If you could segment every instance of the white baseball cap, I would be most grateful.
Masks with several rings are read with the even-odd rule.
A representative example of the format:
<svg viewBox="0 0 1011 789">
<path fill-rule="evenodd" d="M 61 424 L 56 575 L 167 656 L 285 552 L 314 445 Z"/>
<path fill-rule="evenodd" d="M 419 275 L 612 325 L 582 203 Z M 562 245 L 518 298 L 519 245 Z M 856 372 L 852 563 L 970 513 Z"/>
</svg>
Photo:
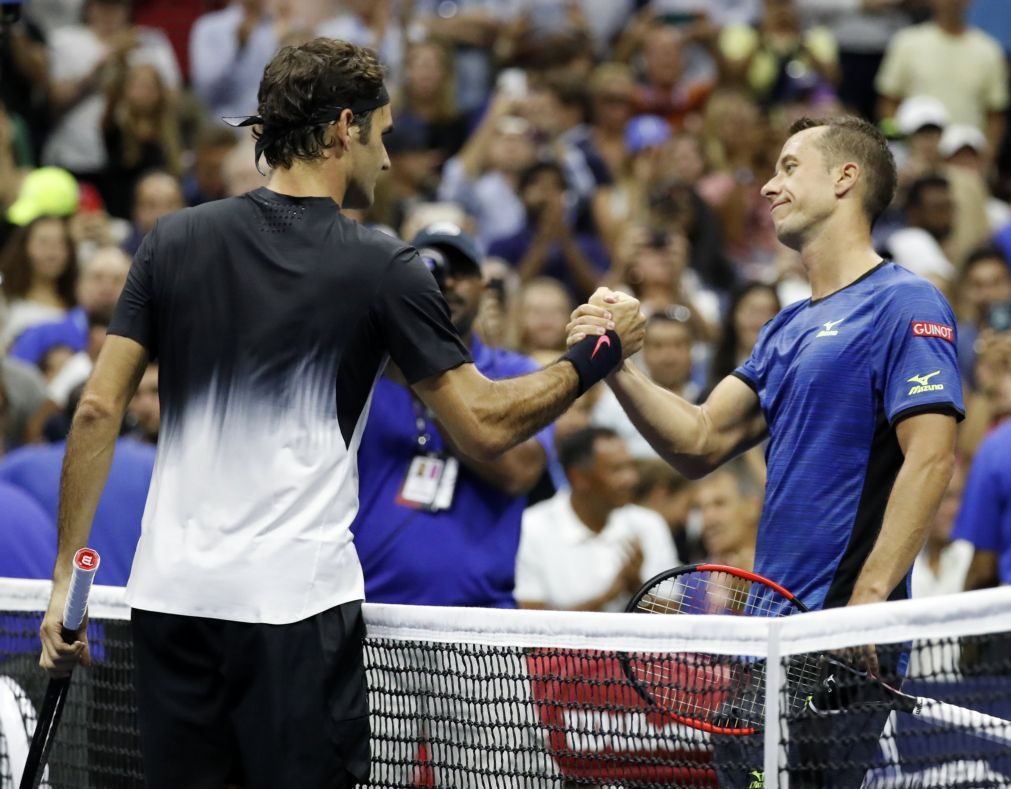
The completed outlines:
<svg viewBox="0 0 1011 789">
<path fill-rule="evenodd" d="M 935 126 L 943 130 L 948 124 L 950 117 L 946 107 L 940 100 L 932 96 L 924 95 L 918 95 L 905 98 L 898 107 L 895 117 L 896 126 L 903 135 L 911 135 L 927 126 Z"/>
<path fill-rule="evenodd" d="M 982 153 L 986 150 L 987 144 L 986 138 L 982 131 L 973 126 L 964 124 L 952 124 L 944 129 L 939 145 L 939 153 L 946 158 L 950 157 L 965 147 L 969 147 L 977 153 Z"/>
<path fill-rule="evenodd" d="M 887 243 L 893 262 L 920 276 L 934 276 L 947 281 L 952 281 L 956 275 L 955 267 L 949 262 L 937 241 L 923 228 L 908 227 L 895 231 L 888 239 Z"/>
</svg>

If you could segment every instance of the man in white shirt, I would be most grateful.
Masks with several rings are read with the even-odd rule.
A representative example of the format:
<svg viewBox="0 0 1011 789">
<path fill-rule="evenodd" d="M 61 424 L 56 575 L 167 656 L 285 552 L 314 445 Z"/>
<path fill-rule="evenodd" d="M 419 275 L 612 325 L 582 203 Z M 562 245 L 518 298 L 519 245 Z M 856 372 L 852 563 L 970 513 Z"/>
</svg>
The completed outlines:
<svg viewBox="0 0 1011 789">
<path fill-rule="evenodd" d="M 673 539 L 663 518 L 653 511 L 631 504 L 637 480 L 635 464 L 623 440 L 608 428 L 592 427 L 580 430 L 560 442 L 558 455 L 571 487 L 525 511 L 517 560 L 515 597 L 520 607 L 592 611 L 622 611 L 636 589 L 652 576 L 679 564 Z"/>
<path fill-rule="evenodd" d="M 967 2 L 951 2 L 947 0 L 932 0 L 932 17 L 930 21 L 901 30 L 891 40 L 875 81 L 880 98 L 879 115 L 890 118 L 904 97 L 921 94 L 934 96 L 944 103 L 954 122 L 985 130 L 991 151 L 998 151 L 1004 128 L 1004 112 L 1008 105 L 1007 68 L 1003 51 L 995 39 L 966 23 Z"/>
</svg>

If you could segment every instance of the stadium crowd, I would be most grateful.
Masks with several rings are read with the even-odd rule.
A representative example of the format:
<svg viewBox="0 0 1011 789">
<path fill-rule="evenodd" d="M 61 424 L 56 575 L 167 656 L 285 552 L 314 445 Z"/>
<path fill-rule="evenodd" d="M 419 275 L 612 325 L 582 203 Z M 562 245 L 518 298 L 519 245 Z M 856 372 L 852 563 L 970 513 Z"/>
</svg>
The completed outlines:
<svg viewBox="0 0 1011 789">
<path fill-rule="evenodd" d="M 348 214 L 420 246 L 480 370 L 489 377 L 510 377 L 550 362 L 564 352 L 568 315 L 601 284 L 639 298 L 649 321 L 639 363 L 654 381 L 696 403 L 749 356 L 761 328 L 781 307 L 811 295 L 797 255 L 777 242 L 767 202 L 760 194 L 793 120 L 850 112 L 875 121 L 889 138 L 899 167 L 899 194 L 873 230 L 877 251 L 941 288 L 958 315 L 957 342 L 968 413 L 959 431 L 959 465 L 913 574 L 914 597 L 1011 582 L 1011 135 L 1007 134 L 1011 9 L 1006 0 L 232 0 L 31 0 L 0 37 L 0 540 L 21 548 L 0 558 L 0 575 L 48 579 L 54 557 L 60 469 L 69 423 L 140 242 L 162 215 L 269 185 L 269 173 L 255 162 L 251 134 L 221 121 L 255 113 L 262 70 L 279 47 L 325 35 L 375 49 L 386 67 L 395 124 L 385 143 L 392 163 L 370 210 Z M 761 446 L 701 482 L 687 481 L 659 459 L 603 384 L 588 392 L 552 427 L 493 462 L 467 459 L 392 370 L 377 388 L 361 451 L 361 509 L 355 528 L 369 599 L 385 602 L 617 610 L 644 579 L 673 564 L 708 559 L 747 568 L 752 561 L 765 472 Z M 103 561 L 100 583 L 125 585 L 155 461 L 159 427 L 157 363 L 151 363 L 132 402 L 92 534 Z M 407 479 L 425 458 L 438 459 L 439 489 L 411 489 Z"/>
</svg>

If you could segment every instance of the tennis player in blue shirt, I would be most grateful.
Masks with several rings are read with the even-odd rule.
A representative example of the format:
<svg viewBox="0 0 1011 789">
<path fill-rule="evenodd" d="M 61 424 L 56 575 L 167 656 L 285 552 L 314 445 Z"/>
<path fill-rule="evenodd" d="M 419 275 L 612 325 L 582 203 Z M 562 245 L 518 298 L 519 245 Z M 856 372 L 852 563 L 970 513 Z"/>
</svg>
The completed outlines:
<svg viewBox="0 0 1011 789">
<path fill-rule="evenodd" d="M 763 188 L 780 241 L 799 252 L 812 288 L 812 298 L 788 306 L 764 327 L 750 359 L 718 385 L 704 404 L 696 406 L 651 383 L 633 364 L 625 364 L 607 380 L 635 425 L 665 459 L 688 477 L 698 478 L 767 438 L 768 473 L 766 497 L 757 540 L 755 571 L 785 586 L 813 609 L 905 598 L 909 593 L 909 573 L 953 470 L 956 424 L 964 415 L 956 353 L 955 320 L 950 306 L 931 284 L 874 253 L 870 227 L 895 196 L 895 162 L 880 131 L 860 118 L 840 117 L 822 121 L 803 119 L 792 127 L 771 179 Z M 593 303 L 576 309 L 569 327 L 570 343 L 602 331 L 601 308 L 624 297 L 597 293 Z M 876 747 L 878 728 L 863 720 L 866 734 L 849 754 L 838 739 L 828 760 L 868 764 Z M 858 786 L 863 773 L 827 768 L 825 773 L 804 776 L 801 785 Z M 721 786 L 749 785 L 744 775 L 721 780 Z M 868 654 L 869 669 L 878 670 L 876 657 Z"/>
</svg>

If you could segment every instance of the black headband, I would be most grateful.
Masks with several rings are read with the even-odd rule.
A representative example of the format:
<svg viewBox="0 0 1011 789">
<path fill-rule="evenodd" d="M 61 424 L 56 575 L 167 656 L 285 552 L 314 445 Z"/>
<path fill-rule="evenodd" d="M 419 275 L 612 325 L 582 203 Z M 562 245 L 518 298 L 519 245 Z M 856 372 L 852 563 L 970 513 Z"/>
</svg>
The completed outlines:
<svg viewBox="0 0 1011 789">
<path fill-rule="evenodd" d="M 346 108 L 354 115 L 360 115 L 387 105 L 390 99 L 385 86 L 381 86 L 378 95 L 373 98 L 359 98 L 347 106 L 328 106 L 320 108 L 307 118 L 293 123 L 268 122 L 260 115 L 221 118 L 229 125 L 236 128 L 261 125 L 261 132 L 255 144 L 255 163 L 259 173 L 259 161 L 266 147 L 283 135 L 291 131 L 336 122 Z"/>
</svg>

